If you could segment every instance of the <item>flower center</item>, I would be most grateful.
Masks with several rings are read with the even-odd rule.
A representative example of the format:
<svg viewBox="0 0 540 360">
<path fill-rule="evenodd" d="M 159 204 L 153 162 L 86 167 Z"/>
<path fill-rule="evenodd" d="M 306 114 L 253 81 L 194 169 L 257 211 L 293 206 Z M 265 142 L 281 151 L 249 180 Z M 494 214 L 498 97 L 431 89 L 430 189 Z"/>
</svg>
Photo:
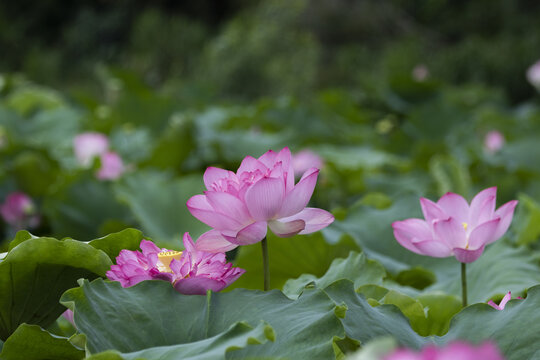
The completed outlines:
<svg viewBox="0 0 540 360">
<path fill-rule="evenodd" d="M 464 222 L 462 222 L 462 227 L 463 225 L 464 230 L 467 230 L 468 226 L 468 223 Z"/>
<path fill-rule="evenodd" d="M 180 260 L 181 256 L 182 256 L 182 252 L 180 251 L 168 250 L 170 251 L 163 251 L 159 253 L 158 254 L 158 261 L 157 266 L 159 271 L 162 272 L 172 273 L 173 272 L 170 268 L 170 264 L 173 259 Z"/>
</svg>

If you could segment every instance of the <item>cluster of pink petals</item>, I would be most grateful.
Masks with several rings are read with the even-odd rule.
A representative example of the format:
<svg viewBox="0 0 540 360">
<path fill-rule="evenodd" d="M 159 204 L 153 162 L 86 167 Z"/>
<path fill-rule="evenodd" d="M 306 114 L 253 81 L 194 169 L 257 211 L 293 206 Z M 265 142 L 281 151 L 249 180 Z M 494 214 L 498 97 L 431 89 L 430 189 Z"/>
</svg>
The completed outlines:
<svg viewBox="0 0 540 360">
<path fill-rule="evenodd" d="M 322 169 L 323 162 L 320 156 L 310 150 L 306 149 L 292 155 L 292 164 L 295 176 L 300 177 L 307 171 L 312 168 Z"/>
<path fill-rule="evenodd" d="M 171 282 L 178 292 L 189 295 L 205 295 L 207 290 L 220 291 L 229 285 L 241 276 L 246 270 L 232 267 L 231 263 L 226 262 L 225 254 L 221 253 L 214 254 L 196 250 L 189 234 L 185 233 L 183 239 L 185 249 L 182 253 L 180 259 L 173 259 L 168 266 L 168 270 L 164 271 L 164 266 L 159 259 L 159 254 L 171 250 L 158 248 L 152 241 L 142 240 L 140 246 L 142 252 L 138 251 L 122 250 L 116 260 L 117 264 L 112 266 L 106 275 L 110 280 L 119 281 L 123 287 L 130 287 L 144 280 L 159 279 Z"/>
<path fill-rule="evenodd" d="M 504 360 L 504 358 L 496 346 L 496 345 L 491 342 L 486 342 L 478 346 L 474 346 L 464 342 L 457 341 L 441 348 L 431 345 L 426 347 L 419 352 L 417 352 L 407 349 L 399 349 L 384 358 L 384 360 Z"/>
<path fill-rule="evenodd" d="M 503 136 L 501 132 L 494 130 L 488 132 L 485 136 L 484 141 L 484 147 L 488 153 L 495 153 L 500 150 L 503 146 L 505 142 L 504 136 Z"/>
<path fill-rule="evenodd" d="M 488 305 L 492 306 L 494 309 L 499 310 L 503 310 L 508 302 L 509 301 L 512 299 L 510 290 L 503 298 L 499 304 L 500 305 L 498 305 L 491 300 L 488 303 Z M 515 299 L 523 299 L 522 297 L 518 297 Z"/>
<path fill-rule="evenodd" d="M 125 167 L 121 158 L 118 154 L 109 150 L 109 142 L 107 137 L 103 134 L 95 132 L 87 132 L 77 135 L 74 139 L 74 149 L 75 155 L 80 165 L 86 168 L 90 167 L 94 158 L 99 157 L 101 164 L 100 168 L 96 174 L 97 178 L 101 180 L 114 180 L 120 177 L 125 170 Z"/>
<path fill-rule="evenodd" d="M 528 68 L 526 75 L 527 78 L 530 83 L 535 87 L 540 90 L 540 60 Z"/>
<path fill-rule="evenodd" d="M 394 222 L 392 225 L 395 237 L 400 244 L 409 250 L 419 254 L 435 257 L 446 257 L 454 255 L 461 263 L 469 263 L 478 259 L 483 252 L 486 245 L 498 240 L 507 230 L 512 220 L 515 208 L 518 202 L 514 200 L 503 205 L 495 211 L 496 201 L 496 186 L 482 191 L 475 196 L 470 205 L 462 196 L 452 193 L 447 193 L 436 203 L 424 198 L 419 199 L 425 220 L 413 218 Z"/>
<path fill-rule="evenodd" d="M 319 170 L 313 167 L 307 170 L 295 186 L 294 172 L 289 149 L 285 148 L 278 153 L 270 150 L 257 159 L 249 156 L 244 159 L 236 173 L 213 167 L 208 168 L 204 175 L 204 182 L 207 189 L 203 195 L 196 195 L 188 200 L 187 207 L 194 217 L 213 228 L 201 236 L 196 243 L 197 249 L 212 252 L 228 251 L 240 245 L 252 244 L 261 241 L 266 235 L 268 226 L 278 237 L 288 237 L 298 234 L 307 234 L 320 230 L 333 222 L 334 218 L 330 213 L 322 209 L 306 207 L 313 193 Z"/>
<path fill-rule="evenodd" d="M 40 221 L 40 218 L 36 211 L 36 206 L 29 196 L 22 192 L 14 192 L 9 194 L 4 202 L 0 206 L 0 213 L 5 222 L 11 226 L 16 230 L 27 228 L 34 228 L 38 226 Z"/>
</svg>

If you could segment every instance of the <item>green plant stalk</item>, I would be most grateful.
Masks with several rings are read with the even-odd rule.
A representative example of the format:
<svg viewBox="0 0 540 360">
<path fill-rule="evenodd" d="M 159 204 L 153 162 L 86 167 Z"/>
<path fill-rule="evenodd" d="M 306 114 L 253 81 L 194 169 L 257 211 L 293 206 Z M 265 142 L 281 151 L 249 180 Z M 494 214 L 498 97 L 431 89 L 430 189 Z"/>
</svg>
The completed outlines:
<svg viewBox="0 0 540 360">
<path fill-rule="evenodd" d="M 465 307 L 467 306 L 467 287 L 466 268 L 466 263 L 461 263 L 461 275 L 462 295 L 462 306 Z"/>
<path fill-rule="evenodd" d="M 263 271 L 264 279 L 264 290 L 267 291 L 270 289 L 270 275 L 269 266 L 268 251 L 267 240 L 266 235 L 261 242 L 262 250 Z"/>
</svg>

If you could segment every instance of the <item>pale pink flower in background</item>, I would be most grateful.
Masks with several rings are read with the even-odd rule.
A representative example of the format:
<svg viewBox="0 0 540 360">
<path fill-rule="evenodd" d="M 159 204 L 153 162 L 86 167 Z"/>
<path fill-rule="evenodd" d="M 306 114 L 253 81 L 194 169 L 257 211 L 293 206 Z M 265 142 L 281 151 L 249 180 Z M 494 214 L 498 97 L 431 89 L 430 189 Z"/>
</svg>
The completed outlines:
<svg viewBox="0 0 540 360">
<path fill-rule="evenodd" d="M 446 257 L 454 255 L 459 262 L 468 263 L 475 261 L 483 252 L 486 245 L 492 243 L 502 237 L 510 225 L 518 200 L 513 200 L 503 205 L 495 211 L 496 199 L 496 187 L 492 187 L 482 191 L 475 196 L 470 204 L 460 195 L 452 193 L 447 193 L 436 203 L 424 198 L 419 199 L 425 220 L 413 218 L 394 222 L 392 226 L 396 240 L 403 246 L 409 250 L 419 254 L 435 257 Z"/>
<path fill-rule="evenodd" d="M 266 236 L 268 228 L 279 237 L 288 237 L 298 234 L 307 234 L 320 230 L 333 222 L 334 218 L 330 213 L 322 209 L 306 207 L 313 193 L 319 170 L 313 167 L 307 170 L 295 186 L 294 172 L 289 149 L 285 148 L 278 153 L 270 150 L 257 159 L 249 156 L 244 159 L 236 173 L 213 167 L 208 168 L 203 176 L 207 191 L 202 195 L 196 195 L 188 200 L 187 207 L 193 216 L 213 228 L 201 236 L 196 243 L 196 249 L 213 252 L 228 251 L 238 246 L 256 243 L 260 241 Z"/>
<path fill-rule="evenodd" d="M 408 349 L 399 349 L 383 358 L 385 360 L 504 360 L 504 358 L 494 343 L 488 341 L 478 346 L 473 345 L 460 341 L 456 341 L 443 347 L 437 347 L 433 345 L 429 345 L 425 347 L 419 352 Z"/>
<path fill-rule="evenodd" d="M 497 310 L 503 310 L 505 307 L 508 301 L 511 300 L 511 292 L 509 291 L 503 298 L 499 304 L 500 305 L 498 305 L 491 300 L 488 303 L 488 304 Z M 523 299 L 522 297 L 518 297 L 515 299 Z"/>
<path fill-rule="evenodd" d="M 183 242 L 185 248 L 184 252 L 158 248 L 152 241 L 142 240 L 140 246 L 142 252 L 138 251 L 122 250 L 116 260 L 117 264 L 112 266 L 106 275 L 111 280 L 120 282 L 123 287 L 129 287 L 145 280 L 158 279 L 171 282 L 174 287 L 178 292 L 189 295 L 205 295 L 207 290 L 220 291 L 229 285 L 241 276 L 246 270 L 233 267 L 231 263 L 226 262 L 225 253 L 209 253 L 196 250 L 189 234 L 185 232 Z"/>
<path fill-rule="evenodd" d="M 101 165 L 99 169 L 96 174 L 97 178 L 101 180 L 114 180 L 119 178 L 123 174 L 126 169 L 123 162 L 121 158 L 117 153 L 113 152 L 106 152 L 100 155 Z"/>
<path fill-rule="evenodd" d="M 423 64 L 417 64 L 412 71 L 412 78 L 418 82 L 422 82 L 426 80 L 429 76 L 429 70 L 427 66 Z"/>
<path fill-rule="evenodd" d="M 311 168 L 321 169 L 323 165 L 323 161 L 322 161 L 321 157 L 312 151 L 306 149 L 292 155 L 292 164 L 295 176 L 300 177 L 307 171 Z"/>
<path fill-rule="evenodd" d="M 22 192 L 12 192 L 7 196 L 5 201 L 0 206 L 0 213 L 5 222 L 10 225 L 13 229 L 18 230 L 29 228 L 34 228 L 39 225 L 40 219 L 35 204 L 29 196 Z"/>
<path fill-rule="evenodd" d="M 529 82 L 535 87 L 540 90 L 540 60 L 533 64 L 527 71 L 526 76 Z"/>
<path fill-rule="evenodd" d="M 505 139 L 501 132 L 494 130 L 488 132 L 485 136 L 484 141 L 484 147 L 488 153 L 495 153 L 500 150 L 503 146 L 505 142 Z"/>
<path fill-rule="evenodd" d="M 96 132 L 87 132 L 77 135 L 74 139 L 74 149 L 75 155 L 79 163 L 84 167 L 91 167 L 93 159 L 100 156 L 108 151 L 109 145 L 108 139 L 106 135 Z"/>
</svg>

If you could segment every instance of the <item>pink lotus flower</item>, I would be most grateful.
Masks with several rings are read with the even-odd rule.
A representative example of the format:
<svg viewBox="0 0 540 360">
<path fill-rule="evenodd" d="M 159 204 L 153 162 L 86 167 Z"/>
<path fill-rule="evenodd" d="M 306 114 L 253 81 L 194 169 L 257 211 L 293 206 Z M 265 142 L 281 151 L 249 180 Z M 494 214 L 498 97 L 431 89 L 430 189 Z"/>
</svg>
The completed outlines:
<svg viewBox="0 0 540 360">
<path fill-rule="evenodd" d="M 308 234 L 319 230 L 329 225 L 334 219 L 330 213 L 322 209 L 306 207 L 313 193 L 319 170 L 315 168 L 311 168 L 305 172 L 299 182 L 295 185 L 290 151 L 286 147 L 278 153 L 270 150 L 257 159 L 249 156 L 244 159 L 236 173 L 213 167 L 208 168 L 204 175 L 204 182 L 208 190 L 202 195 L 196 195 L 188 200 L 187 206 L 192 215 L 214 229 L 207 232 L 200 237 L 196 244 L 197 249 L 212 252 L 228 251 L 238 246 L 260 242 L 266 235 L 268 226 L 278 237 L 288 237 L 298 234 Z"/>
<path fill-rule="evenodd" d="M 13 227 L 16 230 L 20 230 L 26 228 L 34 228 L 38 226 L 40 221 L 40 217 L 36 212 L 36 208 L 34 203 L 30 197 L 24 193 L 20 192 L 13 192 L 8 195 L 4 203 L 0 204 L 0 213 L 6 223 Z"/>
<path fill-rule="evenodd" d="M 509 291 L 503 298 L 499 304 L 500 305 L 498 305 L 491 300 L 488 303 L 488 305 L 492 306 L 494 309 L 499 310 L 503 310 L 505 307 L 508 301 L 511 300 L 511 292 Z M 522 297 L 518 297 L 515 299 L 523 299 Z"/>
<path fill-rule="evenodd" d="M 323 161 L 317 154 L 310 150 L 303 150 L 293 155 L 292 156 L 292 164 L 295 176 L 300 177 L 307 171 L 312 168 L 321 169 L 323 165 Z"/>
<path fill-rule="evenodd" d="M 79 163 L 84 167 L 91 167 L 93 158 L 100 156 L 108 151 L 109 145 L 108 138 L 103 134 L 95 132 L 88 132 L 77 135 L 74 139 L 74 149 L 75 155 Z"/>
<path fill-rule="evenodd" d="M 527 71 L 526 76 L 529 82 L 535 87 L 540 90 L 540 60 L 533 64 Z"/>
<path fill-rule="evenodd" d="M 100 155 L 101 165 L 96 175 L 98 179 L 103 180 L 114 180 L 119 178 L 125 171 L 125 167 L 121 158 L 117 153 L 113 152 L 106 152 Z"/>
<path fill-rule="evenodd" d="M 407 349 L 399 349 L 384 358 L 384 360 L 504 360 L 504 358 L 494 343 L 490 342 L 485 342 L 477 347 L 464 342 L 456 341 L 444 347 L 439 348 L 432 345 L 423 348 L 421 352 L 417 352 Z"/>
<path fill-rule="evenodd" d="M 138 251 L 122 250 L 116 260 L 117 264 L 112 266 L 106 275 L 110 280 L 119 281 L 123 287 L 132 286 L 144 280 L 159 279 L 171 282 L 176 290 L 186 295 L 205 295 L 207 290 L 220 291 L 232 283 L 243 274 L 245 270 L 232 267 L 232 263 L 227 263 L 223 253 L 209 253 L 196 250 L 189 234 L 185 232 L 183 240 L 185 250 L 181 252 L 158 248 L 152 241 L 142 240 L 140 246 L 142 252 Z"/>
<path fill-rule="evenodd" d="M 407 249 L 416 253 L 436 257 L 446 257 L 454 255 L 461 263 L 469 263 L 475 261 L 482 253 L 486 245 L 498 240 L 507 230 L 512 220 L 514 211 L 518 201 L 514 200 L 503 205 L 495 211 L 496 197 L 496 187 L 491 187 L 480 192 L 473 199 L 470 206 L 462 196 L 452 193 L 447 193 L 436 203 L 424 198 L 419 199 L 425 220 L 412 218 L 401 221 L 397 221 L 392 224 L 396 240 Z"/>
<path fill-rule="evenodd" d="M 503 146 L 505 141 L 504 137 L 501 132 L 494 130 L 493 131 L 489 131 L 485 136 L 484 141 L 484 147 L 488 153 L 494 153 L 500 150 Z"/>
</svg>

